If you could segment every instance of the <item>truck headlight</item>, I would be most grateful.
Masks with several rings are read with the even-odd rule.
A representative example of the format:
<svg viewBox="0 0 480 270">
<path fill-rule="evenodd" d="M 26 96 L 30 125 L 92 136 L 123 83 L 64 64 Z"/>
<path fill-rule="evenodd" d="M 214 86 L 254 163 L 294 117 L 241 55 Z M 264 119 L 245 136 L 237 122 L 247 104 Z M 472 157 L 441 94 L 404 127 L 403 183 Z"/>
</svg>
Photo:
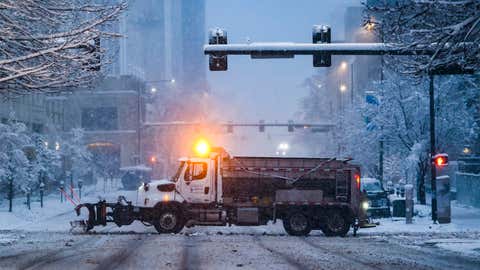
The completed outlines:
<svg viewBox="0 0 480 270">
<path fill-rule="evenodd" d="M 365 210 L 367 210 L 369 207 L 369 202 L 368 201 L 364 201 L 363 203 L 362 201 L 361 207 Z"/>
</svg>

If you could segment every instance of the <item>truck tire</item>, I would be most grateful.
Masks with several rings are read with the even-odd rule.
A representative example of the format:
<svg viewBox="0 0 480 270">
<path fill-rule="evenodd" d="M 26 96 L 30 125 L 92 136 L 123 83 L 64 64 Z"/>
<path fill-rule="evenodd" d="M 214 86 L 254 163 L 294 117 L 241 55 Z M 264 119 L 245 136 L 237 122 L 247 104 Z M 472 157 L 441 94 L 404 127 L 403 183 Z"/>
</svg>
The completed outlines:
<svg viewBox="0 0 480 270">
<path fill-rule="evenodd" d="M 289 214 L 282 220 L 285 231 L 290 235 L 295 236 L 305 236 L 309 234 L 311 230 L 311 223 L 308 217 L 304 213 L 300 212 L 294 212 Z"/>
<path fill-rule="evenodd" d="M 153 224 L 158 233 L 178 233 L 183 229 L 184 225 L 184 221 L 182 217 L 181 212 L 173 208 L 166 208 L 162 209 L 158 218 Z"/>
<path fill-rule="evenodd" d="M 327 236 L 338 236 L 345 237 L 349 230 L 351 225 L 348 220 L 345 214 L 340 210 L 332 210 L 328 213 L 326 222 L 322 228 L 322 232 Z"/>
</svg>

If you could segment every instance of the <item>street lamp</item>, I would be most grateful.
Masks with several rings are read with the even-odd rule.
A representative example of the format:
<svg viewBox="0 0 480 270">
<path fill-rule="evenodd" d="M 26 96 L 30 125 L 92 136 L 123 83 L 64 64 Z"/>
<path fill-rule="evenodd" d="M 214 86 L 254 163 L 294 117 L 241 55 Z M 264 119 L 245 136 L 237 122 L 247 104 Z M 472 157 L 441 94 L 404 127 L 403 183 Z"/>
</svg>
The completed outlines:
<svg viewBox="0 0 480 270">
<path fill-rule="evenodd" d="M 157 88 L 156 87 L 152 87 L 151 89 L 151 93 L 156 93 L 157 92 Z"/>
<path fill-rule="evenodd" d="M 342 61 L 340 66 L 342 70 L 346 70 L 348 66 L 347 62 L 346 61 Z"/>
<path fill-rule="evenodd" d="M 377 23 L 374 18 L 370 18 L 366 21 L 365 21 L 364 25 L 364 29 L 369 32 L 372 32 L 375 28 Z"/>
<path fill-rule="evenodd" d="M 347 90 L 347 86 L 346 85 L 342 83 L 340 86 L 339 90 L 342 92 L 345 92 Z"/>
</svg>

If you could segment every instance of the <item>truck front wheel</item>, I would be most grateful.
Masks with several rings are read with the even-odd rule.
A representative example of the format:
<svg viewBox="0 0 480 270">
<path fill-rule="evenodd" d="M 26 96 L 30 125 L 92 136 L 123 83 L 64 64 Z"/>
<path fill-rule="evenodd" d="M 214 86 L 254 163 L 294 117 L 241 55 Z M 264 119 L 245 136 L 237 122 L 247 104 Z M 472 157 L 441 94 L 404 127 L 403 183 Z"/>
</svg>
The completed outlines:
<svg viewBox="0 0 480 270">
<path fill-rule="evenodd" d="M 160 233 L 178 233 L 183 229 L 184 225 L 184 224 L 183 220 L 179 212 L 174 209 L 163 209 L 160 214 L 158 218 L 154 224 L 155 229 Z"/>
<path fill-rule="evenodd" d="M 283 225 L 285 230 L 289 235 L 296 236 L 305 236 L 309 234 L 311 230 L 311 223 L 308 217 L 304 214 L 300 212 L 295 212 L 286 216 L 283 220 Z"/>
<path fill-rule="evenodd" d="M 351 224 L 348 221 L 345 215 L 340 211 L 333 210 L 328 213 L 328 214 L 326 223 L 322 229 L 322 232 L 327 236 L 340 236 L 344 237 L 348 232 L 350 228 Z"/>
</svg>

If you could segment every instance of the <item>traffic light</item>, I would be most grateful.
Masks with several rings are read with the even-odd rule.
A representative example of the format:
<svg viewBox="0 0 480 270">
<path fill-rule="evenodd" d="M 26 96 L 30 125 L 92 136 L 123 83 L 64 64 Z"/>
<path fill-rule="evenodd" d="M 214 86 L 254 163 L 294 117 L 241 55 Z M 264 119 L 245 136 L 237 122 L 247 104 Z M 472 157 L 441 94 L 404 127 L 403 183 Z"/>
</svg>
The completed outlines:
<svg viewBox="0 0 480 270">
<path fill-rule="evenodd" d="M 448 154 L 444 153 L 442 153 L 435 155 L 432 159 L 432 161 L 436 167 L 443 167 L 447 165 L 448 165 Z"/>
<path fill-rule="evenodd" d="M 293 120 L 289 120 L 288 123 L 288 132 L 292 132 L 294 131 L 294 127 Z"/>
<path fill-rule="evenodd" d="M 227 55 L 225 54 L 220 55 L 218 54 L 211 54 L 209 57 L 209 69 L 212 71 L 226 71 L 228 68 L 228 64 Z M 223 44 L 227 44 L 227 32 L 223 29 L 217 28 L 215 29 L 210 29 L 209 34 L 209 44 L 212 45 Z"/>
<path fill-rule="evenodd" d="M 149 160 L 150 164 L 155 164 L 157 161 L 157 157 L 155 155 L 151 155 L 153 156 L 150 156 Z"/>
<path fill-rule="evenodd" d="M 314 44 L 323 43 L 331 43 L 331 30 L 330 26 L 324 25 L 314 25 L 312 31 L 312 40 Z M 331 54 L 327 53 L 315 53 L 317 54 L 313 54 L 313 66 L 316 67 L 330 67 L 331 65 Z"/>
<path fill-rule="evenodd" d="M 260 120 L 259 123 L 259 132 L 265 132 L 265 122 L 264 120 Z"/>
</svg>

